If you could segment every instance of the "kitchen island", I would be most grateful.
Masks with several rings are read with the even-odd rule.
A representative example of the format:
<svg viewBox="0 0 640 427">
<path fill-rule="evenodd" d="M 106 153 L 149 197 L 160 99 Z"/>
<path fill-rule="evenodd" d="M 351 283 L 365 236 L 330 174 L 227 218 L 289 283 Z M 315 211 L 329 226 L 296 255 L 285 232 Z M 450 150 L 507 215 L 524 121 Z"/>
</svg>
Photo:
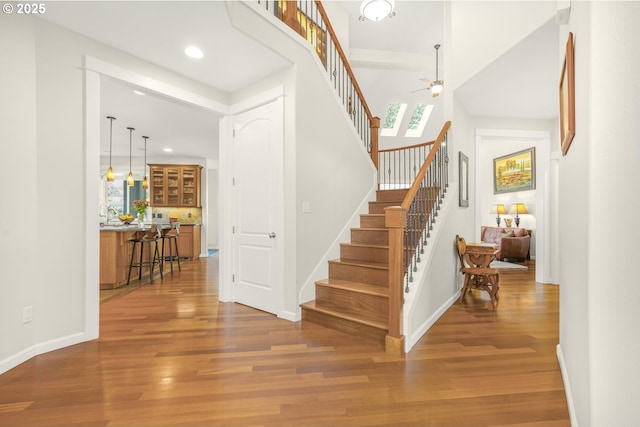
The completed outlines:
<svg viewBox="0 0 640 427">
<path fill-rule="evenodd" d="M 100 289 L 114 289 L 126 285 L 133 244 L 128 240 L 139 234 L 149 230 L 151 225 L 141 228 L 137 224 L 133 225 L 108 225 L 100 227 Z M 149 278 L 149 272 L 148 268 L 143 268 L 142 275 L 143 280 Z M 132 280 L 137 280 L 139 270 L 135 267 L 132 271 Z M 140 245 L 137 246 L 135 257 L 139 260 L 139 251 Z M 154 269 L 154 277 L 160 274 L 159 269 Z M 155 243 L 151 243 L 151 250 L 154 251 L 155 247 Z M 165 227 L 169 227 L 168 223 Z"/>
<path fill-rule="evenodd" d="M 126 285 L 133 245 L 129 240 L 137 234 L 150 230 L 151 224 L 141 228 L 136 224 L 129 225 L 117 224 L 115 225 L 105 225 L 100 227 L 100 289 L 114 289 Z M 178 248 L 181 259 L 187 259 L 191 260 L 199 258 L 201 239 L 201 224 L 181 224 L 180 229 L 180 234 L 178 238 Z M 149 269 L 145 267 L 142 271 L 142 280 L 149 279 Z M 138 268 L 133 268 L 131 280 L 138 280 Z M 160 223 L 159 226 L 163 228 L 170 228 L 170 223 Z M 139 251 L 140 245 L 136 247 L 135 260 L 139 259 Z M 154 271 L 154 279 L 161 274 L 157 267 Z M 169 271 L 170 267 L 167 262 L 164 266 L 163 272 Z M 151 251 L 155 250 L 155 243 L 151 243 Z M 169 256 L 169 250 L 167 245 L 165 256 Z M 145 249 L 145 258 L 148 256 Z"/>
</svg>

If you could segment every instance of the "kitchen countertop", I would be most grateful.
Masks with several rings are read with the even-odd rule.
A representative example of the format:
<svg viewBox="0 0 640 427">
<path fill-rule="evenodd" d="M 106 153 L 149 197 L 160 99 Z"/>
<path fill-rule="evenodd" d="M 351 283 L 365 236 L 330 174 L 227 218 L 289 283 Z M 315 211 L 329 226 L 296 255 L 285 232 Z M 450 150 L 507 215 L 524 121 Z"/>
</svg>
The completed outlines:
<svg viewBox="0 0 640 427">
<path fill-rule="evenodd" d="M 129 224 L 120 224 L 116 223 L 110 224 L 100 224 L 100 231 L 118 231 L 122 232 L 129 231 L 139 231 L 149 230 L 152 225 L 159 225 L 162 229 L 171 227 L 171 223 L 165 222 L 167 223 L 163 223 L 145 224 L 141 229 L 137 223 Z M 181 227 L 184 226 L 189 226 L 202 225 L 198 223 L 187 224 L 181 223 Z"/>
</svg>

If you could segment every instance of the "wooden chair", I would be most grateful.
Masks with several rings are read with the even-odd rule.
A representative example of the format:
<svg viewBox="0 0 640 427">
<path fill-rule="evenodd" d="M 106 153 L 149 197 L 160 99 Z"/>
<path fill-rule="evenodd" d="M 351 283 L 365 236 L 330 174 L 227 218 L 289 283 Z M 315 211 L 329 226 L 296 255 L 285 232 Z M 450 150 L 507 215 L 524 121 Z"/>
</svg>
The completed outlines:
<svg viewBox="0 0 640 427">
<path fill-rule="evenodd" d="M 469 289 L 483 290 L 489 293 L 493 308 L 496 310 L 499 298 L 499 273 L 497 269 L 488 267 L 495 254 L 495 249 L 493 252 L 484 250 L 482 254 L 476 253 L 471 253 L 468 251 L 465 239 L 456 235 L 456 243 L 458 254 L 460 261 L 460 272 L 464 274 L 464 281 L 459 302 L 461 303 Z"/>
</svg>

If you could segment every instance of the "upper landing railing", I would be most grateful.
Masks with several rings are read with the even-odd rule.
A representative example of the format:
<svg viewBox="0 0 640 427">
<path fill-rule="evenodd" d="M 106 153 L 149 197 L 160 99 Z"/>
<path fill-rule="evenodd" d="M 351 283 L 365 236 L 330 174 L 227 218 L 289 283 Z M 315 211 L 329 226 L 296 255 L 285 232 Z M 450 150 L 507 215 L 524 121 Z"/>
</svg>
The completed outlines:
<svg viewBox="0 0 640 427">
<path fill-rule="evenodd" d="M 318 0 L 278 1 L 258 0 L 259 4 L 264 5 L 265 9 L 280 19 L 309 42 L 316 52 L 327 73 L 340 100 L 371 158 L 374 165 L 378 168 L 378 139 L 380 123 L 380 119 L 373 116 L 366 102 L 343 50 L 331 25 L 324 8 Z"/>
</svg>

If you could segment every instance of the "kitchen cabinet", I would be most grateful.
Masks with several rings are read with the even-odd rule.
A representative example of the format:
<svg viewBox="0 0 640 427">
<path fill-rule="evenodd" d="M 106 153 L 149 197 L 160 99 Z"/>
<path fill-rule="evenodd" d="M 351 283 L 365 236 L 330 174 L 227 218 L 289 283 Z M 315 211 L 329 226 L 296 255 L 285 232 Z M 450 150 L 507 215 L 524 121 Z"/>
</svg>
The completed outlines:
<svg viewBox="0 0 640 427">
<path fill-rule="evenodd" d="M 192 260 L 199 259 L 201 247 L 201 225 L 197 224 L 181 224 L 179 236 L 177 240 L 180 258 L 186 258 Z"/>
<path fill-rule="evenodd" d="M 198 165 L 149 164 L 150 170 L 150 198 L 152 207 L 201 207 L 201 172 L 202 166 Z"/>
</svg>

